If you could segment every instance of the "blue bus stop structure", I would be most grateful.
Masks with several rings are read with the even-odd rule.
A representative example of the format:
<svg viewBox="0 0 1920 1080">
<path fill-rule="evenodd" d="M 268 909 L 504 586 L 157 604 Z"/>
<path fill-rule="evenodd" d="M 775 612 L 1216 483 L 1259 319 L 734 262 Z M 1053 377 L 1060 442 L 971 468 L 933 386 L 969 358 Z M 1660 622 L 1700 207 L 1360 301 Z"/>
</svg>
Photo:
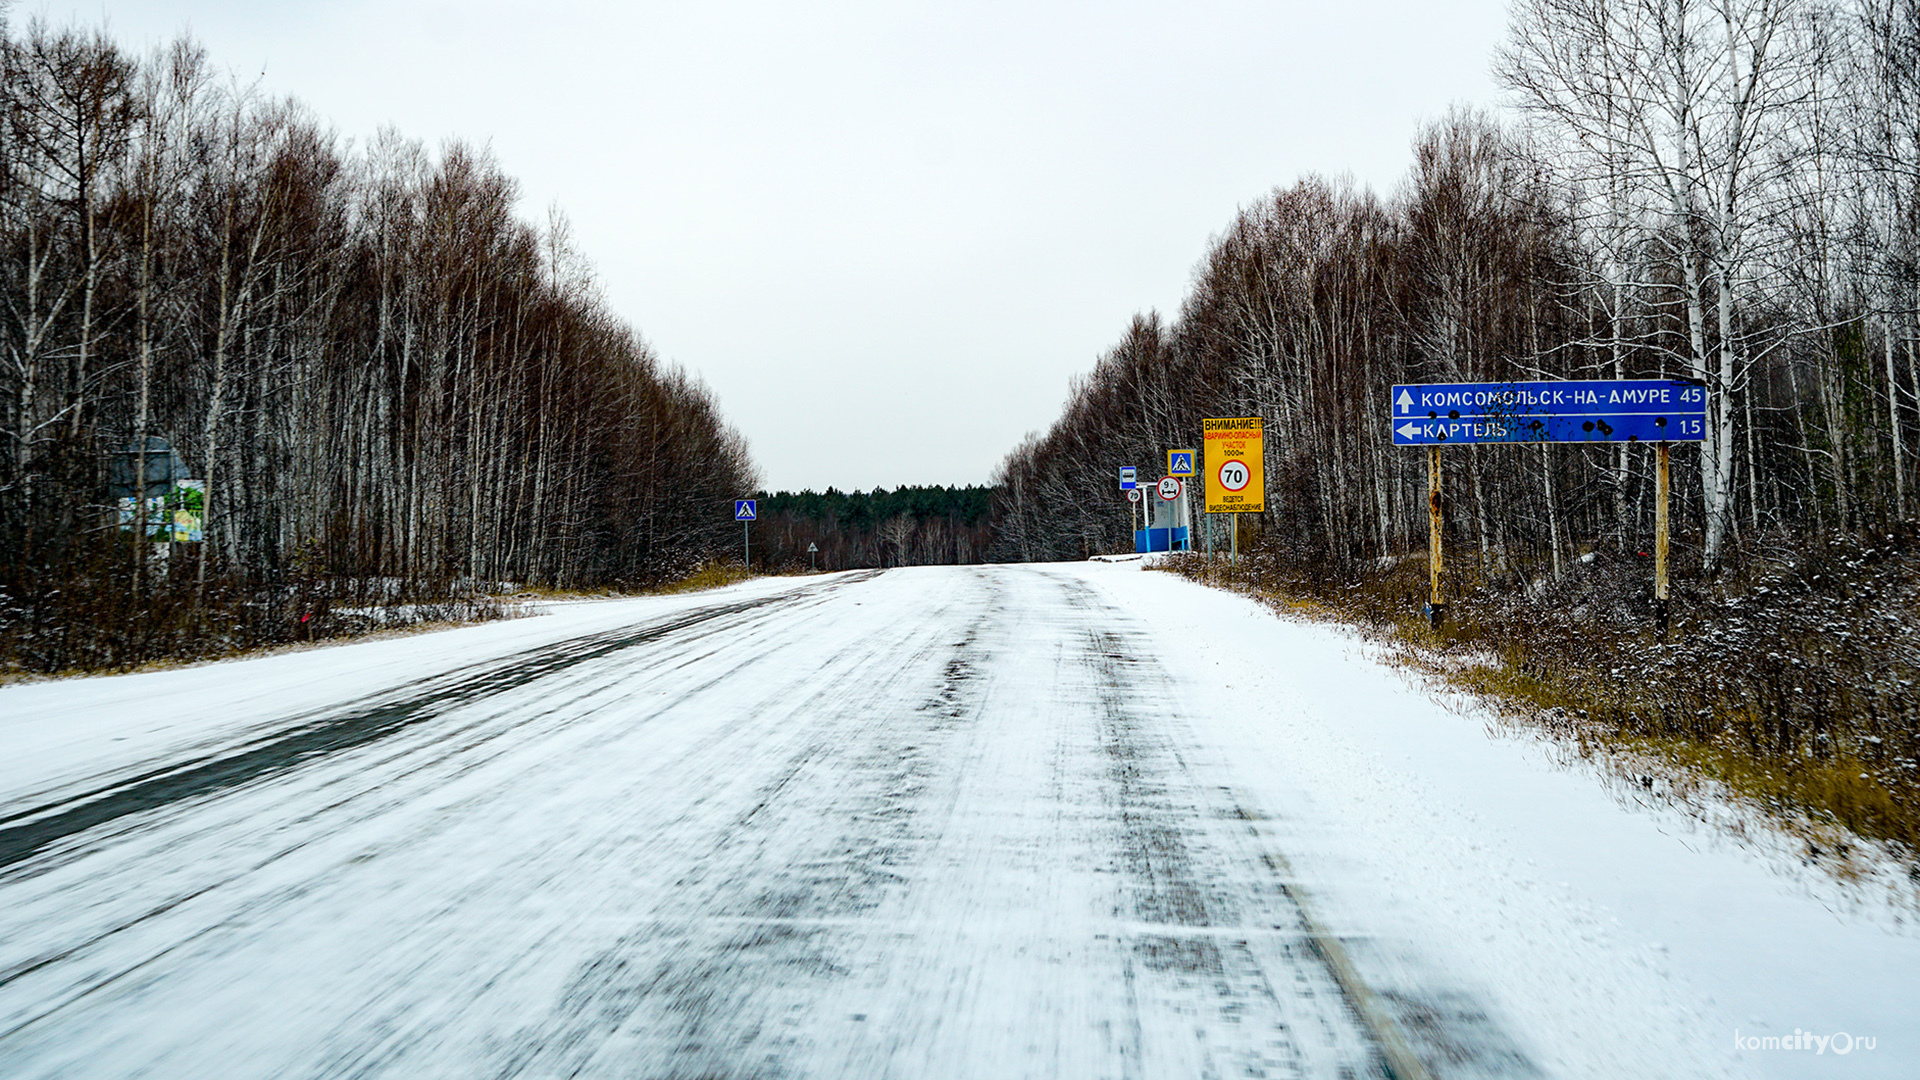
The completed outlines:
<svg viewBox="0 0 1920 1080">
<path fill-rule="evenodd" d="M 1134 535 L 1135 549 L 1136 553 L 1143 553 L 1191 550 L 1190 528 L 1184 526 L 1172 528 L 1154 528 L 1135 530 Z"/>
</svg>

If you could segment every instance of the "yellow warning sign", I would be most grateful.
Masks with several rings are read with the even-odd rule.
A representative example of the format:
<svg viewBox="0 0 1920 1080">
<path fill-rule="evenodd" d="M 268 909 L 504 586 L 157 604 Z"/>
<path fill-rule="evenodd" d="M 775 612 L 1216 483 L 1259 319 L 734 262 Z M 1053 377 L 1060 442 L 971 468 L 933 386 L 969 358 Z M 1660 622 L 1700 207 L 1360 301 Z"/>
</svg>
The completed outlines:
<svg viewBox="0 0 1920 1080">
<path fill-rule="evenodd" d="M 1261 417 L 1203 419 L 1205 494 L 1206 511 L 1210 513 L 1235 512 L 1259 512 L 1264 510 L 1263 435 Z"/>
</svg>

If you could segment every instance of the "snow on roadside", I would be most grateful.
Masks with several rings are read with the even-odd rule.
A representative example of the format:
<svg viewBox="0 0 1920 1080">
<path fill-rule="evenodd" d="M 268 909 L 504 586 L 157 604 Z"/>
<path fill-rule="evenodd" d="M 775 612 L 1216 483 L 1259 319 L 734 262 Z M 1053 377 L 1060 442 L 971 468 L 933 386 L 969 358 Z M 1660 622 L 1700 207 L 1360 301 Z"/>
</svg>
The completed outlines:
<svg viewBox="0 0 1920 1080">
<path fill-rule="evenodd" d="M 1565 761 L 1536 739 L 1490 736 L 1491 716 L 1419 689 L 1352 631 L 1283 619 L 1248 598 L 1202 587 L 1129 561 L 1043 568 L 1088 579 L 1126 613 L 1157 628 L 1158 658 L 1182 689 L 1206 771 L 1230 778 L 1243 808 L 1265 812 L 1259 827 L 1307 884 L 1325 923 L 1356 938 L 1356 957 L 1379 976 L 1385 958 L 1403 966 L 1409 985 L 1436 978 L 1462 988 L 1550 1076 L 1908 1077 L 1920 1072 L 1920 934 L 1879 907 L 1839 904 L 1780 868 L 1769 852 L 1720 839 L 1679 812 L 1624 804 L 1599 769 Z M 544 605 L 544 616 L 171 671 L 0 687 L 0 814 L 89 778 L 237 739 L 298 703 L 303 711 L 376 693 L 430 674 L 715 603 L 774 594 L 823 579 L 759 579 L 708 593 Z M 1875 1039 L 1873 1050 L 1805 1040 L 1805 1049 L 1735 1049 L 1735 1040 L 1839 1035 Z"/>
<path fill-rule="evenodd" d="M 284 724 L 289 702 L 298 702 L 303 712 L 342 703 L 467 665 L 498 659 L 526 649 L 662 617 L 706 605 L 785 592 L 835 576 L 757 578 L 721 589 L 653 597 L 527 603 L 532 616 L 404 637 L 373 639 L 266 656 L 245 656 L 166 671 L 54 680 L 0 688 L 0 814 L 16 811 L 66 787 L 147 763 L 245 739 L 256 726 Z"/>
<path fill-rule="evenodd" d="M 1352 632 L 1278 617 L 1248 598 L 1202 587 L 1169 574 L 1139 573 L 1138 563 L 1075 565 L 1128 612 L 1160 628 L 1161 662 L 1186 682 L 1195 729 L 1260 809 L 1277 819 L 1288 856 L 1336 925 L 1398 938 L 1418 963 L 1462 981 L 1548 1074 L 1571 1076 L 1912 1077 L 1920 1068 L 1920 933 L 1885 906 L 1831 904 L 1764 851 L 1716 838 L 1680 812 L 1622 804 L 1598 768 L 1565 761 L 1537 739 L 1494 735 L 1491 713 L 1436 698 L 1375 657 L 1376 650 Z M 1792 1049 L 1762 1049 L 1769 1038 Z"/>
</svg>

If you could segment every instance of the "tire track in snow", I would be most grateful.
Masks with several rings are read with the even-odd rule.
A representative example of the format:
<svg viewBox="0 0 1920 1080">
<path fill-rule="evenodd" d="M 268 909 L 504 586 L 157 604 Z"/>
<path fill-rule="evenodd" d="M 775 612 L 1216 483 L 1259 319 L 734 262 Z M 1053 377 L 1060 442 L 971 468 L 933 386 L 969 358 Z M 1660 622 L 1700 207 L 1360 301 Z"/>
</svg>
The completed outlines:
<svg viewBox="0 0 1920 1080">
<path fill-rule="evenodd" d="M 593 715 L 581 702 L 619 687 L 627 672 L 606 664 L 625 650 L 653 646 L 665 662 L 710 657 L 718 650 L 705 644 L 713 636 L 747 630 L 766 621 L 772 602 L 785 612 L 875 575 L 859 575 L 775 597 L 698 609 L 668 620 L 564 641 L 382 693 L 375 700 L 405 693 L 403 704 L 420 705 L 420 715 L 407 725 L 382 731 L 379 739 L 344 740 L 323 755 L 311 754 L 251 780 L 287 786 L 285 774 L 300 770 L 314 774 L 307 790 L 286 789 L 285 801 L 293 807 L 318 794 L 324 801 L 276 824 L 260 846 L 265 853 L 209 878 L 202 874 L 135 906 L 102 925 L 73 919 L 75 937 L 32 954 L 0 960 L 0 987 L 83 957 L 121 935 L 171 916 L 192 926 L 169 937 L 164 946 L 104 972 L 88 973 L 79 983 L 38 995 L 44 1004 L 25 1015 L 0 1013 L 1 1039 L 131 975 L 224 924 L 252 917 L 286 890 L 248 897 L 218 916 L 194 919 L 189 908 L 218 898 L 275 863 L 302 852 L 332 834 L 372 820 L 418 796 L 419 783 L 442 784 L 520 746 L 489 747 L 509 736 L 551 734 L 523 730 L 555 712 L 572 725 Z M 201 847 L 232 847 L 235 829 L 255 834 L 262 823 L 242 810 L 232 815 L 208 814 L 223 794 L 249 786 L 240 782 L 223 789 L 195 792 L 195 813 L 173 823 L 150 851 L 123 850 L 164 826 L 153 817 L 186 798 L 111 819 L 128 830 L 119 838 L 94 836 L 85 850 L 59 852 L 58 864 L 96 855 L 120 857 L 112 873 L 137 883 L 183 876 L 171 863 L 192 862 L 196 838 L 206 838 Z M 511 709 L 464 719 L 459 710 L 539 683 L 544 711 L 532 716 Z M 356 761 L 352 770 L 313 769 L 333 756 L 403 742 L 379 758 Z M 544 684 L 585 670 L 587 674 L 575 698 L 557 695 Z M 14 869 L 13 879 L 45 872 L 47 859 Z M 408 730 L 438 716 L 461 722 L 427 731 Z M 699 635 L 673 632 L 698 626 Z M 444 700 L 430 695 L 451 688 Z"/>
<path fill-rule="evenodd" d="M 1381 1064 L 1292 902 L 1249 803 L 1213 783 L 1146 626 L 1117 615 L 1083 582 L 1030 567 L 893 573 L 819 603 L 744 611 L 448 708 L 440 719 L 123 821 L 130 831 L 33 880 L 0 878 L 0 935 L 132 909 L 128 894 L 179 861 L 179 884 L 214 887 L 128 933 L 91 945 L 0 991 L 0 1009 L 55 1000 L 46 987 L 85 992 L 0 1042 L 0 1074 L 27 1076 L 640 1076 L 682 1080 L 802 1076 L 1372 1076 Z M 1397 985 L 1394 1000 L 1430 1006 L 1441 999 Z M 1441 1009 L 1435 1025 L 1457 1033 L 1461 1009 Z M 55 876 L 87 888 L 69 896 L 44 883 Z"/>
<path fill-rule="evenodd" d="M 1132 835 L 1128 853 L 1141 887 L 1134 908 L 1143 921 L 1170 926 L 1173 936 L 1141 940 L 1145 967 L 1217 976 L 1225 971 L 1223 941 L 1239 952 L 1252 940 L 1230 940 L 1214 927 L 1258 922 L 1288 935 L 1279 947 L 1293 976 L 1293 990 L 1309 998 L 1336 999 L 1370 1051 L 1365 1071 L 1396 1080 L 1495 1078 L 1528 1079 L 1542 1075 L 1471 994 L 1429 971 L 1420 976 L 1371 956 L 1374 968 L 1397 967 L 1392 987 L 1377 990 L 1366 983 L 1348 952 L 1357 947 L 1364 955 L 1378 948 L 1379 942 L 1344 940 L 1328 932 L 1318 921 L 1284 854 L 1270 848 L 1259 824 L 1269 819 L 1230 788 L 1203 786 L 1173 740 L 1186 732 L 1174 708 L 1150 724 L 1138 718 L 1140 700 L 1176 701 L 1178 689 L 1152 659 L 1151 633 L 1143 627 L 1095 632 L 1090 652 L 1105 675 L 1108 743 L 1124 803 L 1140 809 L 1124 815 Z M 1196 885 L 1194 838 L 1202 836 L 1231 862 L 1230 870 L 1215 866 L 1211 880 L 1253 883 L 1240 903 L 1255 910 L 1235 913 L 1232 896 Z M 1285 997 L 1281 983 L 1258 971 L 1253 979 L 1273 1001 Z M 1097 603 L 1083 581 L 1068 582 L 1077 602 Z M 1278 1062 L 1246 1062 L 1246 1075 L 1263 1075 Z M 1340 1025 L 1321 1018 L 1327 1035 Z"/>
<path fill-rule="evenodd" d="M 853 974 L 844 933 L 861 927 L 889 895 L 908 887 L 908 869 L 923 849 L 916 822 L 952 737 L 968 720 L 976 638 L 998 602 L 998 589 L 988 574 L 975 577 L 969 624 L 957 633 L 932 609 L 911 631 L 868 642 L 869 650 L 849 675 L 883 661 L 885 675 L 854 690 L 843 679 L 820 689 L 799 712 L 812 718 L 813 733 L 755 793 L 714 845 L 677 884 L 676 894 L 647 921 L 579 965 L 546 1021 L 522 1031 L 489 1075 L 644 1075 L 657 1080 L 758 1080 L 808 1074 L 809 1033 L 792 1022 L 792 1010 Z"/>
<path fill-rule="evenodd" d="M 1180 716 L 1177 685 L 1154 658 L 1151 629 L 1107 616 L 1088 629 L 1080 651 L 1100 697 L 1099 739 L 1110 777 L 1119 828 L 1114 847 L 1127 873 L 1115 915 L 1140 924 L 1129 936 L 1124 972 L 1131 995 L 1151 1014 L 1178 1000 L 1200 1013 L 1195 1026 L 1211 1034 L 1185 1064 L 1211 1075 L 1265 1076 L 1390 1075 L 1373 1034 L 1362 1025 L 1309 943 L 1309 925 L 1289 896 L 1266 877 L 1257 856 L 1220 820 L 1228 815 L 1220 791 L 1197 780 L 1181 746 L 1192 742 Z M 1097 598 L 1083 582 L 1063 582 L 1074 607 L 1098 611 Z"/>
<path fill-rule="evenodd" d="M 998 671 L 1016 649 L 1051 657 L 1056 693 L 1083 703 L 1087 728 L 1045 739 L 1056 755 L 1039 779 L 1053 799 L 1053 840 L 1099 856 L 1116 873 L 1083 875 L 1063 901 L 1108 905 L 1092 941 L 1040 942 L 1031 947 L 1086 953 L 1089 981 L 1121 984 L 1094 990 L 1103 1015 L 1082 1034 L 1110 1031 L 1106 1056 L 1124 1076 L 1171 1075 L 1161 1065 L 1192 1065 L 1198 1074 L 1265 1076 L 1389 1075 L 1313 945 L 1308 929 L 1277 882 L 1249 892 L 1243 882 L 1269 873 L 1231 827 L 1214 824 L 1219 799 L 1201 788 L 1181 758 L 1167 712 L 1142 705 L 1170 700 L 1169 680 L 1150 660 L 1146 635 L 1093 629 L 1110 619 L 1075 582 L 1052 582 L 1044 636 L 1022 642 L 995 628 L 1008 614 L 994 581 L 989 575 L 987 607 L 940 656 L 918 647 L 898 667 L 922 671 L 931 683 L 909 713 L 897 694 L 870 694 L 861 705 L 874 716 L 836 716 L 829 739 L 806 744 L 762 789 L 687 887 L 686 905 L 653 917 L 577 968 L 549 1021 L 514 1040 L 523 1049 L 497 1075 L 643 1075 L 666 1079 L 915 1074 L 936 1057 L 922 1056 L 943 1020 L 922 1011 L 929 990 L 966 958 L 942 953 L 929 937 L 977 930 L 926 923 L 927 908 L 938 909 L 949 866 L 964 871 L 1031 842 L 987 821 L 1001 735 L 989 697 Z M 884 1032 L 860 1033 L 871 1014 L 828 1004 L 865 998 L 902 1001 Z M 1169 1016 L 1191 1016 L 1196 1030 L 1169 1031 Z"/>
<path fill-rule="evenodd" d="M 328 756 L 382 740 L 475 700 L 504 693 L 583 664 L 720 619 L 807 597 L 815 589 L 697 609 L 655 624 L 600 633 L 550 645 L 489 663 L 476 672 L 461 672 L 412 684 L 398 697 L 390 690 L 367 702 L 289 726 L 264 741 L 239 749 L 164 766 L 63 799 L 0 817 L 0 871 L 27 860 L 65 838 L 126 817 L 278 775 Z M 819 587 L 830 590 L 857 578 Z"/>
</svg>

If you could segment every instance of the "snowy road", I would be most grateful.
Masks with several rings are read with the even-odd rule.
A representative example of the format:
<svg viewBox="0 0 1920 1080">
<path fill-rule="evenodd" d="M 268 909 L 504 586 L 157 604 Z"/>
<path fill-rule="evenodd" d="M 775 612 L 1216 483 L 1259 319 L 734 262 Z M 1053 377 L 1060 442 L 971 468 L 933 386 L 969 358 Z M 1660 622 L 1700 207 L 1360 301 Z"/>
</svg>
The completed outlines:
<svg viewBox="0 0 1920 1080">
<path fill-rule="evenodd" d="M 1625 1059 L 1541 1042 L 1539 1018 L 1445 962 L 1453 945 L 1353 898 L 1365 889 L 1304 878 L 1354 858 L 1283 785 L 1248 789 L 1261 775 L 1217 736 L 1235 701 L 1198 649 L 1176 649 L 1094 569 L 997 567 L 921 569 L 772 583 L 691 599 L 582 607 L 572 615 L 153 676 L 15 688 L 0 698 L 22 730 L 73 710 L 86 744 L 47 736 L 0 777 L 0 1074 L 9 1077 L 677 1077 L 1404 1076 L 1409 1048 L 1436 1076 L 1603 1074 Z M 1625 974 L 1580 972 L 1587 1010 L 1616 992 L 1643 997 L 1592 1031 L 1602 1046 L 1617 1027 L 1639 1030 L 1663 1076 L 1727 1065 L 1666 1028 L 1636 1028 L 1674 989 L 1636 958 Z M 143 700 L 224 718 L 195 726 L 124 719 Z"/>
</svg>

